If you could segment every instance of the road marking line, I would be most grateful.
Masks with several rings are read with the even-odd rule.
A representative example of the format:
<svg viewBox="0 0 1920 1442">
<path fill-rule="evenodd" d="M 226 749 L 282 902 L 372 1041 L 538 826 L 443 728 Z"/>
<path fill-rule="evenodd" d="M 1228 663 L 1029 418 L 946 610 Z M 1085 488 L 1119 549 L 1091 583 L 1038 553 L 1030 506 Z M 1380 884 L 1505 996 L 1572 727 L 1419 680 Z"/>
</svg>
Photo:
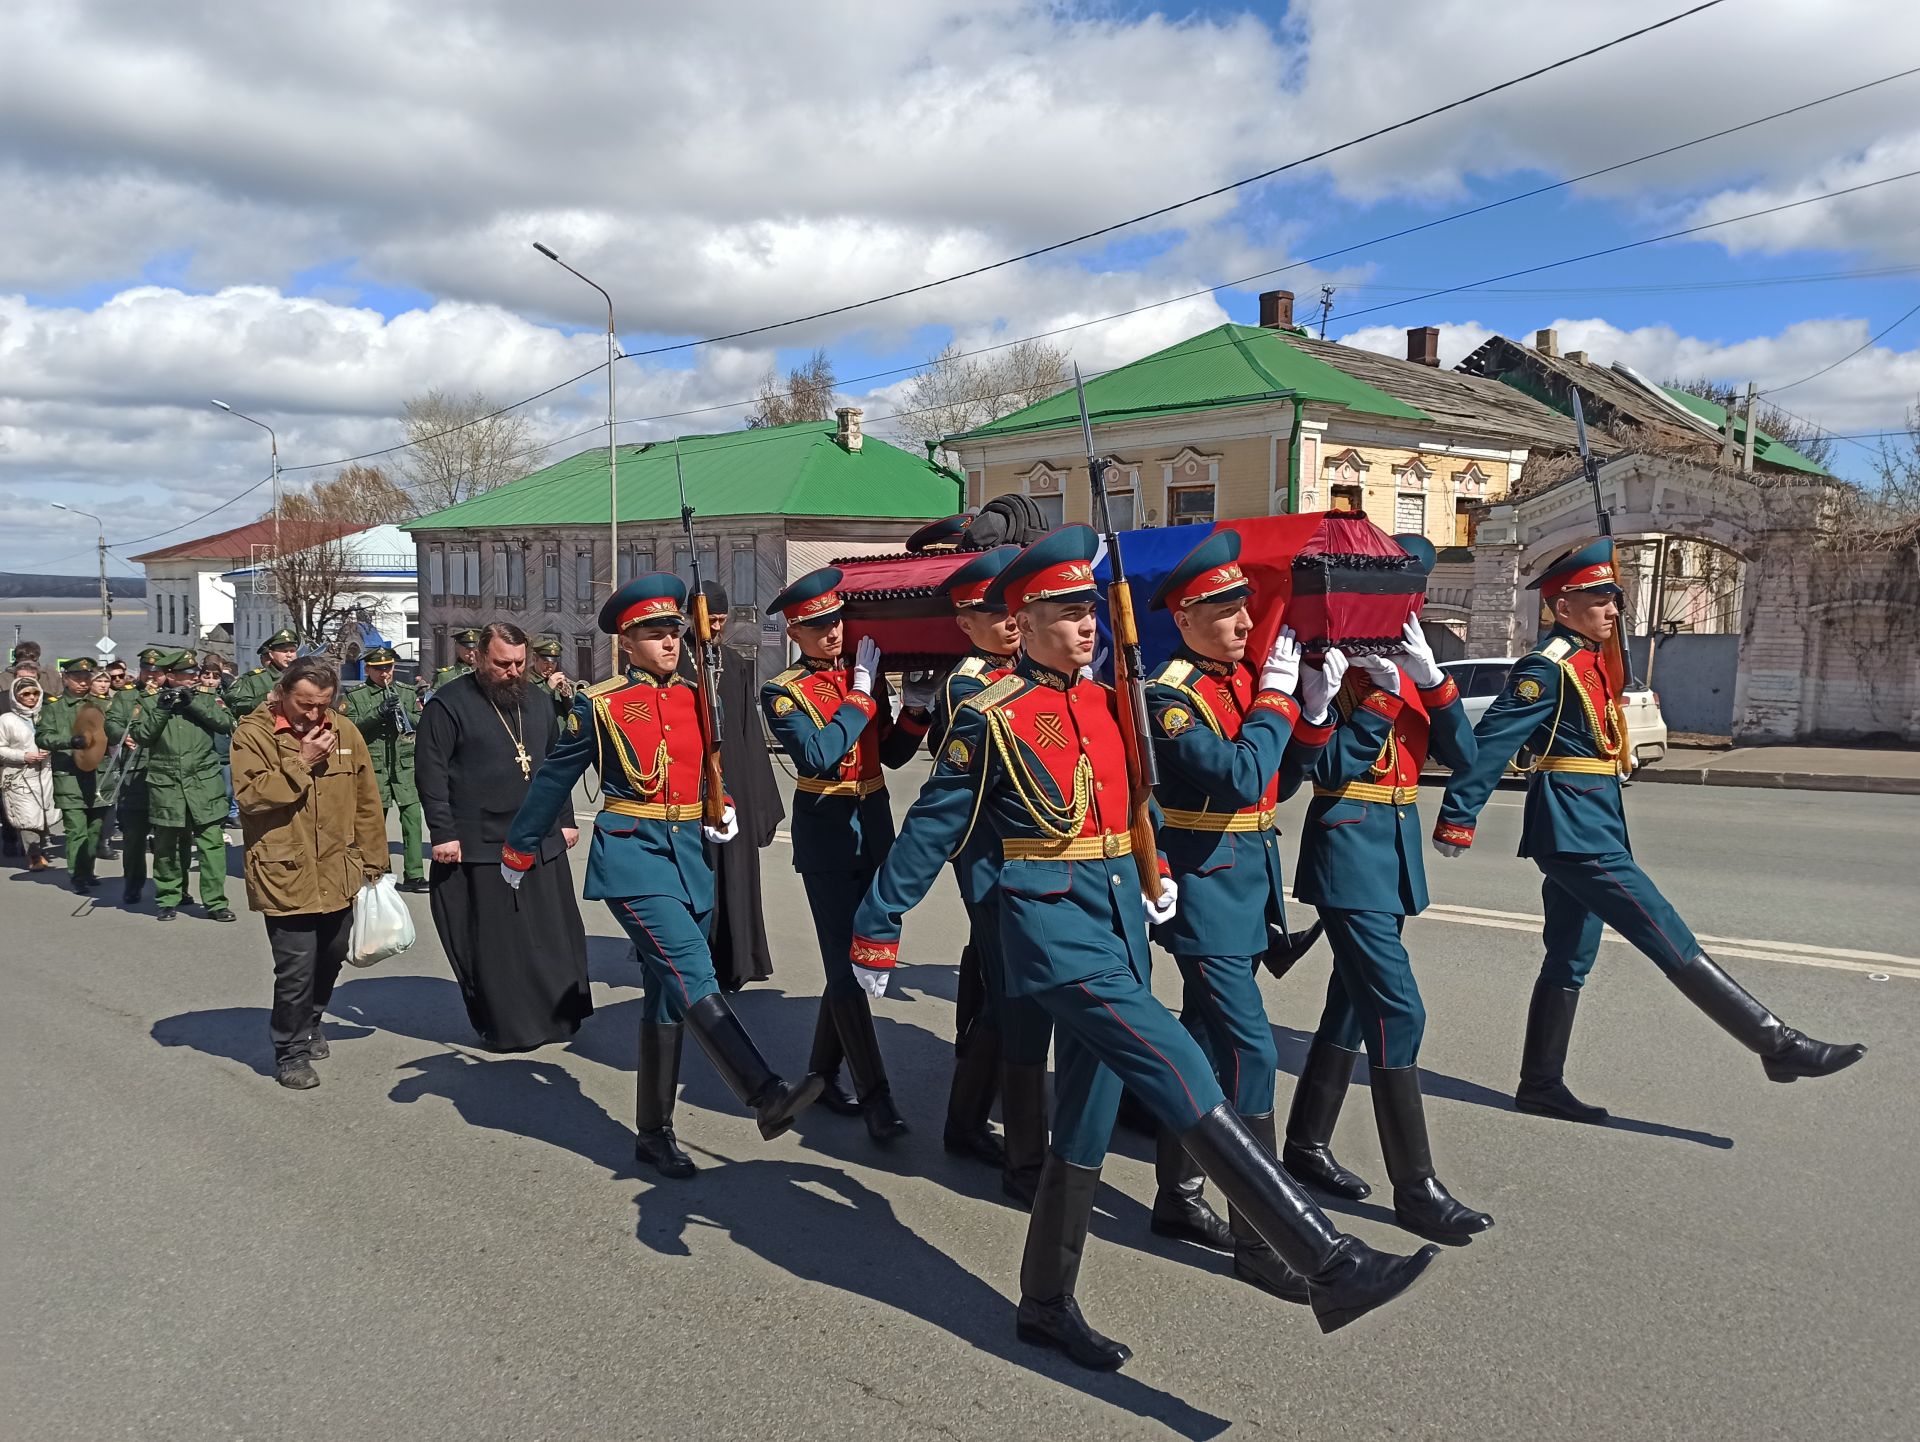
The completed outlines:
<svg viewBox="0 0 1920 1442">
<path fill-rule="evenodd" d="M 1819 947 L 1798 943 L 1701 935 L 1698 939 L 1717 954 L 1863 973 L 1883 972 L 1920 981 L 1920 958 L 1852 949 Z M 1541 916 L 1469 906 L 1435 904 L 1424 915 L 1428 919 L 1537 934 L 1542 924 Z M 1603 939 L 1625 944 L 1623 939 L 1609 929 Z"/>
</svg>

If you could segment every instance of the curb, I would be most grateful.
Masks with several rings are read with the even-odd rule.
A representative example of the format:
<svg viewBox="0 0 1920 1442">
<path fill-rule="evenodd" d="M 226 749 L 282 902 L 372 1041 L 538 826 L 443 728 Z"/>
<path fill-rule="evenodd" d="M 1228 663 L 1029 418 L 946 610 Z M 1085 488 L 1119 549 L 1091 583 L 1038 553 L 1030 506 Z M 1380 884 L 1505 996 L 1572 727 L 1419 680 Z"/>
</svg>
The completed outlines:
<svg viewBox="0 0 1920 1442">
<path fill-rule="evenodd" d="M 1706 767 L 1672 768 L 1656 765 L 1634 771 L 1632 780 L 1638 782 L 1774 789 L 1802 789 L 1819 791 L 1909 795 L 1920 795 L 1920 776 L 1854 775 L 1726 769 Z"/>
</svg>

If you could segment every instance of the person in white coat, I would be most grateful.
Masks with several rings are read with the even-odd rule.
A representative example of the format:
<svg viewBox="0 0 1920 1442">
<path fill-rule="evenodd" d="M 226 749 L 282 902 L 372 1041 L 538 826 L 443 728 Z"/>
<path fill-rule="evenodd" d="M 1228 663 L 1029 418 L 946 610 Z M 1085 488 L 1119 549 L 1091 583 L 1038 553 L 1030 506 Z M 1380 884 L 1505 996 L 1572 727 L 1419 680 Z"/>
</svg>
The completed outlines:
<svg viewBox="0 0 1920 1442">
<path fill-rule="evenodd" d="M 7 707 L 0 714 L 0 801 L 7 821 L 20 835 L 29 870 L 39 871 L 49 867 L 45 852 L 57 814 L 53 800 L 49 753 L 37 747 L 34 734 L 43 698 L 40 682 L 33 676 L 19 676 L 10 684 Z"/>
</svg>

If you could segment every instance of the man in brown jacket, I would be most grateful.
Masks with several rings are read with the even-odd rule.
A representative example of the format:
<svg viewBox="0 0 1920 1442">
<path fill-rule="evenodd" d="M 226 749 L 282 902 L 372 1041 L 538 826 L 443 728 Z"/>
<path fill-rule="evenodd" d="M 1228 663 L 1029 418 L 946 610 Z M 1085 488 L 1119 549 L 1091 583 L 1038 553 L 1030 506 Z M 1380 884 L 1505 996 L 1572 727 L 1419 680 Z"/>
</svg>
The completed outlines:
<svg viewBox="0 0 1920 1442">
<path fill-rule="evenodd" d="M 311 1063 L 330 1054 L 319 1024 L 348 950 L 352 903 L 362 886 L 387 874 L 389 863 L 385 820 L 368 746 L 353 723 L 332 710 L 339 674 L 327 657 L 297 658 L 284 672 L 263 706 L 241 719 L 232 735 L 233 782 L 243 829 L 245 878 L 250 908 L 265 918 L 274 964 L 274 997 L 269 1026 L 279 1084 L 305 1090 L 320 1084 Z"/>
</svg>

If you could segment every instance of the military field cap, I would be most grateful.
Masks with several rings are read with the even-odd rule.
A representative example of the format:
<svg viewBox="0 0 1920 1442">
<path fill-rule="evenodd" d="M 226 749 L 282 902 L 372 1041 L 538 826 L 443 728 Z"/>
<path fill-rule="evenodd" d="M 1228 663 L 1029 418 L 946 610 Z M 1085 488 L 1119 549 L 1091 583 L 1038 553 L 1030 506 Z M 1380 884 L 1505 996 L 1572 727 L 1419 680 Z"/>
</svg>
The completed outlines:
<svg viewBox="0 0 1920 1442">
<path fill-rule="evenodd" d="M 1569 591 L 1608 589 L 1621 596 L 1615 562 L 1614 544 L 1611 538 L 1601 538 L 1562 557 L 1547 568 L 1540 577 L 1529 583 L 1528 589 L 1540 589 L 1544 600 L 1550 601 Z"/>
<path fill-rule="evenodd" d="M 789 623 L 813 626 L 824 626 L 836 619 L 843 608 L 843 599 L 836 589 L 844 574 L 836 567 L 826 565 L 794 581 L 773 598 L 767 609 L 783 615 Z"/>
<path fill-rule="evenodd" d="M 77 657 L 60 659 L 57 664 L 61 672 L 68 675 L 91 675 L 97 668 L 91 657 Z"/>
<path fill-rule="evenodd" d="M 1020 547 L 1008 544 L 981 553 L 958 568 L 944 583 L 955 609 L 1005 610 L 1004 604 L 988 604 L 987 593 L 992 584 L 1020 553 Z"/>
<path fill-rule="evenodd" d="M 1059 528 L 1025 548 L 992 583 L 985 597 L 986 604 L 1016 611 L 1035 601 L 1073 602 L 1098 599 L 1099 592 L 1091 564 L 1100 547 L 1098 534 L 1082 523 Z"/>
<path fill-rule="evenodd" d="M 296 647 L 300 644 L 298 636 L 291 630 L 283 628 L 275 632 L 259 644 L 257 652 L 263 655 L 270 650 L 288 647 Z"/>
<path fill-rule="evenodd" d="M 362 658 L 365 666 L 370 667 L 391 666 L 396 664 L 398 659 L 397 653 L 389 646 L 376 646 L 368 650 Z"/>
<path fill-rule="evenodd" d="M 149 647 L 140 651 L 137 658 L 142 666 L 150 668 L 156 667 L 166 652 L 160 647 Z"/>
<path fill-rule="evenodd" d="M 663 572 L 652 572 L 635 577 L 615 592 L 602 607 L 598 616 L 599 630 L 617 636 L 635 625 L 670 623 L 684 623 L 687 587 L 678 576 Z"/>
<path fill-rule="evenodd" d="M 479 628 L 465 628 L 453 633 L 453 640 L 459 645 L 469 647 L 477 647 L 480 642 L 481 632 Z"/>
<path fill-rule="evenodd" d="M 532 654 L 546 658 L 559 658 L 563 652 L 562 643 L 556 637 L 542 635 L 533 641 L 531 647 Z"/>
<path fill-rule="evenodd" d="M 198 672 L 201 665 L 196 654 L 191 650 L 178 650 L 164 653 L 158 664 L 160 669 L 169 673 Z"/>
<path fill-rule="evenodd" d="M 1222 530 L 1208 535 L 1169 572 L 1151 596 L 1149 605 L 1152 610 L 1178 609 L 1204 602 L 1246 601 L 1254 593 L 1238 563 L 1241 552 L 1241 537 L 1236 531 Z"/>
</svg>

